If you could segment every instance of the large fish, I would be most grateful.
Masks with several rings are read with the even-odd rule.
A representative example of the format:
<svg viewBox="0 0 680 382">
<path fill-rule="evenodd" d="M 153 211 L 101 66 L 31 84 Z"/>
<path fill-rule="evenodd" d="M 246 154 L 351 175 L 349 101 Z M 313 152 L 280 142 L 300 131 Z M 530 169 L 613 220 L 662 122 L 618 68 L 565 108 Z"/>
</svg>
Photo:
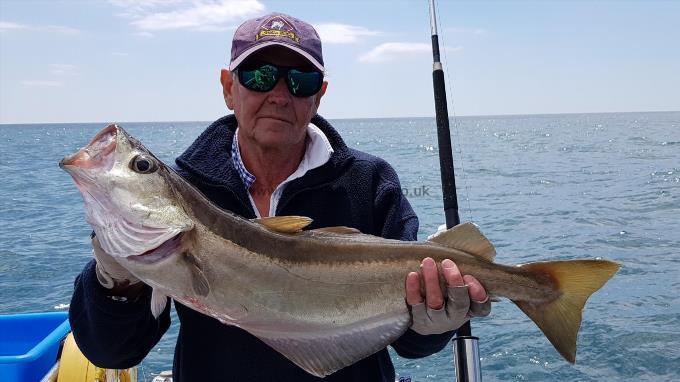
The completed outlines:
<svg viewBox="0 0 680 382">
<path fill-rule="evenodd" d="M 96 135 L 89 145 L 60 161 L 60 166 L 71 174 L 84 199 L 87 220 L 96 233 L 103 249 L 116 258 L 128 270 L 153 288 L 152 311 L 157 315 L 165 307 L 166 296 L 229 325 L 235 325 L 253 334 L 312 375 L 325 376 L 381 350 L 401 336 L 410 325 L 410 314 L 404 300 L 404 284 L 406 273 L 418 269 L 422 258 L 453 259 L 464 274 L 474 275 L 492 296 L 509 298 L 535 322 L 562 356 L 571 362 L 575 362 L 576 342 L 583 308 L 588 297 L 603 286 L 618 271 L 618 264 L 604 260 L 553 261 L 507 266 L 494 263 L 495 249 L 473 224 L 462 224 L 423 242 L 406 242 L 367 235 L 346 227 L 304 230 L 311 220 L 303 217 L 281 217 L 247 220 L 219 208 L 117 125 L 110 125 Z"/>
</svg>

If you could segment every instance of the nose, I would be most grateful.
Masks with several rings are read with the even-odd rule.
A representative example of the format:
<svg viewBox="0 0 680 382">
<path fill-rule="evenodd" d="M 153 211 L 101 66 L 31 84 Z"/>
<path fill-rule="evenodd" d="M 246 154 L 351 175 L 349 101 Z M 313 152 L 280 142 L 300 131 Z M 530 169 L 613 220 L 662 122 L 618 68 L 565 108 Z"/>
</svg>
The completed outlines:
<svg viewBox="0 0 680 382">
<path fill-rule="evenodd" d="M 286 106 L 289 104 L 291 95 L 287 87 L 283 78 L 281 78 L 277 83 L 273 89 L 269 92 L 268 97 L 268 102 L 275 104 L 279 106 Z"/>
</svg>

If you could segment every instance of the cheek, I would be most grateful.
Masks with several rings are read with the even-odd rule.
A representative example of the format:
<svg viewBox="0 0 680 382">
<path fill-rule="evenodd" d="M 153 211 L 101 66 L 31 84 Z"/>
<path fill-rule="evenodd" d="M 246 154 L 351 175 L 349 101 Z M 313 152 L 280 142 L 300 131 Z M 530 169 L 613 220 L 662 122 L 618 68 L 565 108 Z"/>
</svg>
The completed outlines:
<svg viewBox="0 0 680 382">
<path fill-rule="evenodd" d="M 298 120 L 303 119 L 310 119 L 316 114 L 315 99 L 314 97 L 308 97 L 303 99 L 298 99 L 295 103 L 295 108 L 296 116 Z"/>
<path fill-rule="evenodd" d="M 244 92 L 242 89 L 238 89 L 234 94 L 235 96 L 233 100 L 233 108 L 234 112 L 238 117 L 242 116 L 245 118 L 249 118 L 249 116 L 252 116 L 259 106 L 256 97 L 252 97 L 248 94 L 244 94 Z"/>
<path fill-rule="evenodd" d="M 234 98 L 234 106 L 233 110 L 238 122 L 239 127 L 246 131 L 252 131 L 255 127 L 256 116 L 266 101 L 265 93 L 250 92 L 244 89 L 239 89 L 241 94 L 235 93 L 238 96 Z"/>
</svg>

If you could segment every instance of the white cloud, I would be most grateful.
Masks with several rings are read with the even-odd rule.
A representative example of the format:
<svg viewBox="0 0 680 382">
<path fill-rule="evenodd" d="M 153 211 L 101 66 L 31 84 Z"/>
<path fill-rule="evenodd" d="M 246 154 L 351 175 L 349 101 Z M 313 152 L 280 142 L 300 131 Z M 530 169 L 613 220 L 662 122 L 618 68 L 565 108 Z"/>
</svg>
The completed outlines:
<svg viewBox="0 0 680 382">
<path fill-rule="evenodd" d="M 135 35 L 146 38 L 151 38 L 155 36 L 152 33 L 144 31 L 140 31 L 133 34 Z"/>
<path fill-rule="evenodd" d="M 358 61 L 369 63 L 379 63 L 405 57 L 421 56 L 432 52 L 431 44 L 423 43 L 391 42 L 378 45 L 370 51 L 360 56 Z"/>
<path fill-rule="evenodd" d="M 368 63 L 380 63 L 406 57 L 410 57 L 421 56 L 432 53 L 432 48 L 431 44 L 423 43 L 391 42 L 378 45 L 370 51 L 360 56 L 358 61 Z M 447 52 L 456 52 L 464 49 L 460 46 L 450 48 L 444 47 Z"/>
<path fill-rule="evenodd" d="M 80 30 L 71 27 L 55 25 L 50 25 L 42 27 L 38 28 L 42 30 L 49 32 L 53 32 L 68 35 L 75 35 L 80 33 Z"/>
<path fill-rule="evenodd" d="M 59 76 L 73 76 L 78 74 L 78 68 L 76 65 L 64 64 L 49 64 L 49 71 L 52 75 Z"/>
<path fill-rule="evenodd" d="M 159 9 L 170 9 L 182 3 L 186 3 L 186 0 L 109 0 L 109 3 L 123 9 L 118 15 L 123 17 L 135 19 L 143 17 L 153 12 L 159 12 Z"/>
<path fill-rule="evenodd" d="M 11 31 L 43 31 L 52 33 L 56 33 L 68 35 L 73 35 L 81 33 L 78 29 L 66 26 L 54 25 L 33 25 L 23 24 L 11 22 L 0 22 L 0 32 Z"/>
<path fill-rule="evenodd" d="M 184 29 L 208 31 L 215 30 L 224 30 L 247 18 L 262 13 L 266 8 L 259 0 L 219 0 L 215 1 L 197 0 L 192 1 L 182 0 L 172 0 L 168 1 L 154 0 L 135 1 L 131 0 L 110 0 L 111 4 L 123 8 L 121 16 L 131 19 L 131 24 L 143 32 L 145 37 L 151 37 L 150 31 L 157 31 L 179 29 Z"/>
<path fill-rule="evenodd" d="M 335 23 L 327 23 L 323 24 L 318 24 L 314 26 L 320 36 L 322 43 L 329 44 L 348 44 L 360 41 L 360 37 L 380 35 L 379 31 L 370 30 L 364 27 Z"/>
<path fill-rule="evenodd" d="M 171 5 L 183 2 L 185 0 L 109 0 L 110 3 L 114 5 L 132 10 L 139 9 L 143 9 L 154 8 L 154 7 Z"/>
<path fill-rule="evenodd" d="M 31 28 L 27 25 L 10 22 L 4 22 L 0 21 L 0 31 L 22 30 L 26 30 Z"/>
<path fill-rule="evenodd" d="M 21 82 L 21 84 L 25 86 L 40 87 L 57 87 L 62 86 L 62 82 L 58 81 L 50 80 L 26 80 Z"/>
</svg>

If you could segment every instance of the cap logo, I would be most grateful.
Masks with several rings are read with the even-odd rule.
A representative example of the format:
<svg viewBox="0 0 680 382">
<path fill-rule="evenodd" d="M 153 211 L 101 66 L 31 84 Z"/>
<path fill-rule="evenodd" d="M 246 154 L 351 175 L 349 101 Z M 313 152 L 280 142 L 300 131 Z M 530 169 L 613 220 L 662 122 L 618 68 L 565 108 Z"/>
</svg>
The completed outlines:
<svg viewBox="0 0 680 382">
<path fill-rule="evenodd" d="M 280 16 L 274 16 L 274 17 L 267 19 L 262 25 L 256 35 L 256 40 L 266 37 L 283 38 L 288 38 L 297 43 L 300 39 L 295 32 L 294 28 L 292 27 L 290 23 Z"/>
</svg>

